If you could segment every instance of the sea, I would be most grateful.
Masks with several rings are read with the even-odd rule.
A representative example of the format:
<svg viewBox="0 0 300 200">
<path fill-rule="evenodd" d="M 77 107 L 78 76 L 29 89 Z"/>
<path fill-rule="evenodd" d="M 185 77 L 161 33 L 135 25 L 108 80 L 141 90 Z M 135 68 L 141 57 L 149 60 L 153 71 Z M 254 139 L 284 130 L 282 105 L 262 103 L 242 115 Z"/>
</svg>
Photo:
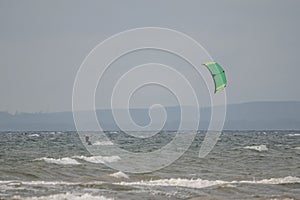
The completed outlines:
<svg viewBox="0 0 300 200">
<path fill-rule="evenodd" d="M 196 200 L 200 199 L 209 200 L 229 199 L 282 200 L 300 199 L 300 131 L 283 131 L 223 131 L 217 143 L 210 153 L 204 158 L 198 158 L 199 148 L 205 135 L 204 131 L 199 131 L 189 149 L 178 159 L 166 167 L 152 172 L 142 173 L 129 173 L 110 168 L 105 164 L 115 162 L 121 158 L 117 155 L 103 157 L 90 154 L 81 141 L 77 132 L 59 132 L 55 131 L 39 132 L 20 131 L 16 132 L 8 131 L 0 133 L 0 199 L 15 200 L 42 200 L 46 199 L 61 200 L 65 199 L 80 200 L 111 200 L 126 199 L 130 200 L 141 199 L 187 199 Z M 112 142 L 96 141 L 93 145 L 114 145 L 114 141 L 123 141 L 118 144 L 124 144 L 126 149 L 133 152 L 150 151 L 156 148 L 160 148 L 173 138 L 176 132 L 169 131 L 161 132 L 158 137 L 149 138 L 146 142 L 135 141 L 121 132 L 109 132 L 104 132 Z"/>
</svg>

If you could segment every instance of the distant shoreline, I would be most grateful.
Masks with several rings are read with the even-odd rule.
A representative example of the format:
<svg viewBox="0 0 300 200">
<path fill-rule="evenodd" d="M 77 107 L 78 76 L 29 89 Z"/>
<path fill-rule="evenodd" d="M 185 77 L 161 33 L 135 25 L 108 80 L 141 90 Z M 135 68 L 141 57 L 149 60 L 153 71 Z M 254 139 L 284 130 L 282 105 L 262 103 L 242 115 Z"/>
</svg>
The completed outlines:
<svg viewBox="0 0 300 200">
<path fill-rule="evenodd" d="M 233 104 L 228 105 L 227 108 L 226 118 L 223 130 L 300 130 L 300 102 L 292 101 L 288 102 L 253 102 Z M 16 115 L 13 115 L 6 112 L 0 112 L 0 130 L 5 131 L 74 131 L 76 130 L 73 118 L 73 114 L 70 110 L 69 112 L 41 113 L 20 113 Z M 101 110 L 97 110 L 96 113 L 101 126 L 103 130 L 112 131 L 118 131 L 119 129 L 114 120 L 111 110 L 105 109 Z M 180 123 L 180 107 L 172 106 L 174 107 L 166 107 L 166 110 L 168 117 L 163 130 L 177 130 Z M 148 115 L 148 108 L 137 108 L 135 109 L 130 109 L 130 113 L 134 121 L 140 125 L 143 126 L 148 124 L 150 119 Z M 200 119 L 199 130 L 207 130 L 210 118 L 210 107 L 200 108 Z M 87 130 L 96 130 L 99 128 L 92 125 L 87 118 L 85 122 Z M 186 106 L 187 113 L 190 110 L 194 110 L 195 108 Z M 87 114 L 90 111 L 79 111 Z M 127 112 L 127 110 L 120 109 L 121 112 Z"/>
</svg>

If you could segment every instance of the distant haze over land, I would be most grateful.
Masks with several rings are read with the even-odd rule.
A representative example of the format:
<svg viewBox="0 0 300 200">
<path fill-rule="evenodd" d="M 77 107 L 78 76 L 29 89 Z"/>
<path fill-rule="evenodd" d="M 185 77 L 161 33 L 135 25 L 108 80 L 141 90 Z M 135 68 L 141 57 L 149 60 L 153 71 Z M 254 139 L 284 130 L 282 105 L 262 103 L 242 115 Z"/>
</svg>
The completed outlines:
<svg viewBox="0 0 300 200">
<path fill-rule="evenodd" d="M 264 130 L 271 129 L 275 130 L 279 129 L 296 130 L 300 130 L 300 102 L 250 102 L 252 103 L 230 104 L 227 108 L 227 114 L 224 129 L 231 130 Z M 12 115 L 6 112 L 0 112 L 0 130 L 5 131 L 9 130 L 16 131 L 20 130 L 21 131 L 27 130 L 32 131 L 48 131 L 46 130 L 58 131 L 75 130 L 72 112 L 42 113 L 23 113 Z M 118 130 L 118 128 L 114 121 L 111 110 L 97 110 L 97 115 L 102 128 L 105 130 Z M 164 129 L 165 130 L 177 130 L 180 118 L 180 107 L 167 107 L 166 109 L 168 116 Z M 133 119 L 138 125 L 145 125 L 149 123 L 148 109 L 131 109 L 130 112 Z M 201 119 L 199 129 L 204 130 L 207 128 L 210 117 L 210 108 L 201 108 Z M 89 124 L 89 119 L 86 119 L 85 123 Z M 95 130 L 95 127 L 90 127 L 90 130 Z M 188 107 L 188 109 L 195 109 L 192 107 Z M 124 112 L 128 112 L 125 109 Z"/>
</svg>

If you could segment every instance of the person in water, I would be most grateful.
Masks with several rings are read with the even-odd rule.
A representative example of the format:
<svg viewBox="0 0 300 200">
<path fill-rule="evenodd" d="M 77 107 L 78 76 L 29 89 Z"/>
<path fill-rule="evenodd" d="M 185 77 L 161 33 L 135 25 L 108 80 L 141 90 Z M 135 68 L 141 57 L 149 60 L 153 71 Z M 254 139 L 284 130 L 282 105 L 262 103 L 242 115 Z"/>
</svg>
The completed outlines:
<svg viewBox="0 0 300 200">
<path fill-rule="evenodd" d="M 89 142 L 89 136 L 85 136 L 85 142 L 89 145 L 91 145 L 92 144 L 90 140 Z"/>
</svg>

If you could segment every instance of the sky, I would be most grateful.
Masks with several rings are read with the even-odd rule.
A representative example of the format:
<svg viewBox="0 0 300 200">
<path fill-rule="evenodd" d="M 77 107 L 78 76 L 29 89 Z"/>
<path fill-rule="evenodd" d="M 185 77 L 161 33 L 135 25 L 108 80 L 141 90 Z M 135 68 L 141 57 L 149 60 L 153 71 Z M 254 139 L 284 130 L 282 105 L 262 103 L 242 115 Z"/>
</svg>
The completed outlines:
<svg viewBox="0 0 300 200">
<path fill-rule="evenodd" d="M 300 0 L 230 0 L 222 1 L 216 0 L 196 1 L 147 1 L 143 0 L 131 1 L 75 1 L 34 1 L 0 0 L 0 7 L 0 111 L 17 112 L 47 112 L 70 111 L 72 107 L 72 90 L 77 71 L 84 59 L 95 46 L 110 36 L 129 29 L 141 27 L 161 27 L 173 29 L 187 34 L 203 45 L 210 55 L 225 68 L 228 80 L 226 91 L 228 103 L 236 103 L 258 101 L 300 101 L 300 95 L 298 87 L 298 77 L 300 73 L 299 62 L 300 42 L 299 38 L 300 32 Z M 177 104 L 173 97 L 163 97 L 161 89 L 145 88 L 147 92 L 134 94 L 143 105 L 149 104 L 149 99 L 158 99 L 166 104 Z M 98 108 L 107 108 L 99 100 Z M 118 67 L 114 67 L 112 74 L 118 74 Z M 174 64 L 176 59 L 170 58 L 170 62 Z M 141 59 L 133 56 L 131 62 L 135 59 Z M 97 96 L 100 100 L 102 93 Z"/>
</svg>

